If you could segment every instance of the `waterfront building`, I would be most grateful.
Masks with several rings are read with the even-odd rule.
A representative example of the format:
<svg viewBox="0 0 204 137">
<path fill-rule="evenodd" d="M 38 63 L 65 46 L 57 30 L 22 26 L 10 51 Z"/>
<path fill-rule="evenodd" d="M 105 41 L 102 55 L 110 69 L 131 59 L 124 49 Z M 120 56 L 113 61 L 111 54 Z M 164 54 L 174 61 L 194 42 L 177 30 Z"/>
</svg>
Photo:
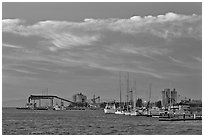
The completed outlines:
<svg viewBox="0 0 204 137">
<path fill-rule="evenodd" d="M 162 92 L 162 106 L 166 108 L 167 107 L 175 105 L 177 102 L 177 92 L 174 88 L 172 91 L 168 88 L 166 90 L 165 88 Z"/>
<path fill-rule="evenodd" d="M 178 102 L 179 110 L 183 110 L 186 114 L 186 112 L 193 114 L 200 115 L 202 115 L 202 101 L 200 100 L 194 100 L 188 99 L 190 100 L 185 100 L 180 102 L 179 104 Z"/>
<path fill-rule="evenodd" d="M 79 94 L 76 94 L 72 96 L 73 100 L 73 102 L 78 103 L 86 103 L 87 99 L 87 96 L 86 96 L 81 93 L 77 93 Z"/>
</svg>

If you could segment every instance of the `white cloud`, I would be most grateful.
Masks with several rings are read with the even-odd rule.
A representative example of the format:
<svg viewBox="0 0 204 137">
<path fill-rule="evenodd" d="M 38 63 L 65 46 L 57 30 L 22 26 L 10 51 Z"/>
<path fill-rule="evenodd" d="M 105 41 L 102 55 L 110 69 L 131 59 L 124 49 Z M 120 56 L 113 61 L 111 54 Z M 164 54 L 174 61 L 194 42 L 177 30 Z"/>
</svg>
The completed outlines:
<svg viewBox="0 0 204 137">
<path fill-rule="evenodd" d="M 19 24 L 24 23 L 24 21 L 19 19 L 3 19 L 2 22 L 2 31 L 5 32 L 13 32 L 18 31 L 19 28 L 20 30 L 21 25 Z"/>
<path fill-rule="evenodd" d="M 50 35 L 50 36 L 52 40 L 52 42 L 56 47 L 61 48 L 71 48 L 72 46 L 87 45 L 92 45 L 92 43 L 98 40 L 98 36 L 80 36 L 82 37 L 76 36 L 68 33 L 64 33 L 62 34 L 56 34 Z"/>
<path fill-rule="evenodd" d="M 90 34 L 84 33 L 74 34 L 74 31 L 70 31 L 69 28 L 73 27 L 68 24 L 73 24 L 68 22 L 48 21 L 40 22 L 31 26 L 25 26 L 20 24 L 22 21 L 18 19 L 11 20 L 13 19 L 6 19 L 8 20 L 3 20 L 3 32 L 8 32 L 21 35 L 24 36 L 29 36 L 33 35 L 40 36 L 48 40 L 56 46 L 56 48 L 69 48 L 72 46 L 86 45 L 90 45 L 94 42 L 99 40 L 98 39 L 101 37 L 97 34 L 93 34 L 89 35 Z"/>
<path fill-rule="evenodd" d="M 170 56 L 168 57 L 174 62 L 184 64 L 184 62 L 180 60 L 174 58 Z"/>
<path fill-rule="evenodd" d="M 86 35 L 92 32 L 98 33 L 98 31 L 102 31 L 106 30 L 111 31 L 119 31 L 125 33 L 133 34 L 142 33 L 150 33 L 159 37 L 167 38 L 170 37 L 196 37 L 201 38 L 201 31 L 202 17 L 199 15 L 184 15 L 172 13 L 168 13 L 164 15 L 152 16 L 147 16 L 143 17 L 137 16 L 132 17 L 129 19 L 116 19 L 112 18 L 108 19 L 84 19 L 84 22 L 77 22 L 55 21 L 42 21 L 36 24 L 29 26 L 21 25 L 22 21 L 18 19 L 9 19 L 3 20 L 3 32 L 11 32 L 16 33 L 22 35 L 40 35 L 44 37 L 49 37 L 50 32 L 58 34 L 65 33 L 69 33 L 77 36 L 77 34 L 71 33 L 76 31 L 83 34 L 79 35 L 81 36 Z"/>
<path fill-rule="evenodd" d="M 170 59 L 178 65 L 184 67 L 192 69 L 202 69 L 202 67 L 198 64 L 193 63 L 195 62 L 185 62 L 174 58 L 170 56 L 169 57 Z M 197 60 L 198 61 L 202 61 L 198 59 L 200 58 L 193 58 Z"/>
<path fill-rule="evenodd" d="M 193 58 L 199 62 L 202 62 L 202 58 L 193 56 Z"/>
<path fill-rule="evenodd" d="M 32 72 L 28 70 L 21 68 L 22 69 L 12 67 L 11 65 L 5 65 L 1 68 L 4 70 L 9 70 L 18 72 L 26 74 L 39 74 L 35 72 Z"/>
<path fill-rule="evenodd" d="M 18 50 L 18 57 L 10 53 L 13 58 L 19 58 L 18 61 L 35 60 L 40 61 L 40 60 L 60 64 L 58 65 L 69 64 L 76 66 L 85 65 L 91 67 L 102 68 L 108 70 L 121 70 L 151 75 L 151 76 L 159 78 L 165 78 L 158 70 L 151 68 L 151 65 L 147 65 L 148 69 L 142 69 L 141 66 L 150 63 L 165 56 L 176 64 L 177 63 L 184 66 L 192 66 L 192 64 L 183 62 L 175 58 L 171 54 L 174 50 L 165 45 L 170 39 L 184 37 L 189 37 L 201 40 L 202 28 L 201 30 L 202 17 L 198 15 L 183 15 L 172 13 L 168 13 L 164 15 L 152 16 L 151 15 L 143 17 L 139 16 L 135 16 L 128 19 L 116 19 L 112 18 L 108 19 L 86 19 L 82 22 L 54 21 L 42 21 L 32 25 L 26 25 L 25 22 L 18 19 L 9 19 L 3 20 L 2 24 L 3 32 L 8 32 L 27 37 L 32 36 L 36 36 L 44 38 L 47 44 L 41 44 L 41 46 L 46 46 L 46 48 L 31 50 L 24 45 L 25 51 Z M 15 45 L 4 45 L 2 46 L 17 48 Z M 45 51 L 46 56 L 43 51 L 37 52 L 43 49 L 49 49 L 49 52 Z M 154 60 L 144 59 L 144 57 L 153 58 Z M 63 54 L 67 51 L 71 54 Z M 199 61 L 199 57 L 194 59 Z M 4 58 L 9 56 L 4 55 Z M 161 64 L 162 68 L 163 64 Z"/>
<path fill-rule="evenodd" d="M 145 47 L 129 47 L 125 46 L 127 47 L 121 47 L 121 50 L 128 53 L 136 54 L 148 57 L 152 57 L 154 55 L 165 55 L 170 52 L 170 50 L 163 48 L 151 47 L 153 46 Z"/>
<path fill-rule="evenodd" d="M 14 45 L 2 43 L 3 48 L 4 47 L 13 48 L 18 48 L 16 49 L 21 48 L 23 47 L 15 45 Z"/>
<path fill-rule="evenodd" d="M 141 74 L 150 75 L 156 78 L 162 79 L 165 78 L 161 75 L 154 72 L 141 70 L 137 69 L 123 68 L 119 67 L 121 68 L 107 66 L 103 66 L 98 64 L 90 64 L 89 66 L 96 68 L 97 68 L 113 71 L 119 71 L 123 72 L 121 71 L 125 72 L 140 73 Z"/>
</svg>

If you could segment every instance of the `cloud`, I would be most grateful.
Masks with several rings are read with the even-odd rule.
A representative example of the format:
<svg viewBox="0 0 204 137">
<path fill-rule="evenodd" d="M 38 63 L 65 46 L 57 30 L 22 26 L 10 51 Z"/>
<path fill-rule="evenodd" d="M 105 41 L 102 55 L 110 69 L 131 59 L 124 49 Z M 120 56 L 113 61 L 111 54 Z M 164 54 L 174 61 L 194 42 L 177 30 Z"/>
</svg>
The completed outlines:
<svg viewBox="0 0 204 137">
<path fill-rule="evenodd" d="M 170 56 L 168 57 L 174 62 L 183 64 L 185 63 L 180 60 L 174 58 Z"/>
<path fill-rule="evenodd" d="M 54 34 L 50 36 L 52 40 L 51 42 L 58 48 L 71 48 L 72 46 L 87 45 L 92 45 L 93 42 L 98 40 L 98 36 L 80 36 L 82 37 L 76 36 L 68 33 L 64 33 L 62 34 Z"/>
<path fill-rule="evenodd" d="M 169 53 L 171 51 L 169 50 L 164 48 L 160 48 L 154 47 L 148 46 L 150 47 L 122 47 L 121 50 L 128 53 L 136 54 L 141 55 L 143 56 L 152 58 L 152 56 L 157 55 L 165 55 Z"/>
<path fill-rule="evenodd" d="M 119 68 L 107 66 L 102 66 L 98 64 L 92 64 L 89 66 L 96 68 L 98 68 L 112 71 L 116 71 L 127 72 L 138 73 L 146 75 L 150 75 L 156 78 L 162 79 L 165 78 L 161 75 L 150 71 L 146 71 L 137 69 L 123 68 L 121 67 Z"/>
<path fill-rule="evenodd" d="M 2 43 L 3 48 L 4 47 L 11 48 L 18 48 L 16 49 L 21 48 L 23 47 L 19 46 L 8 44 Z"/>
<path fill-rule="evenodd" d="M 193 58 L 199 62 L 202 62 L 202 58 L 193 56 Z"/>
<path fill-rule="evenodd" d="M 149 33 L 153 35 L 167 39 L 177 37 L 192 37 L 196 38 L 201 39 L 202 34 L 201 29 L 202 25 L 201 25 L 202 19 L 200 15 L 194 15 L 196 14 L 190 15 L 184 15 L 172 13 L 168 13 L 164 15 L 152 16 L 151 15 L 143 17 L 139 16 L 134 16 L 129 19 L 85 19 L 85 23 L 88 29 L 93 31 L 96 30 L 100 30 L 104 29 L 114 31 L 120 31 L 120 32 L 134 35 L 140 33 Z"/>
<path fill-rule="evenodd" d="M 181 67 L 186 67 L 192 69 L 202 69 L 202 67 L 198 64 L 193 63 L 195 62 L 185 62 L 174 58 L 170 56 L 169 57 L 172 61 L 176 63 L 176 65 L 183 66 Z M 200 58 L 195 58 L 196 60 L 200 62 L 201 60 L 198 59 Z"/>
<path fill-rule="evenodd" d="M 2 23 L 3 28 L 3 32 L 8 32 L 24 36 L 32 36 L 32 35 L 36 36 L 40 36 L 48 40 L 56 46 L 55 48 L 50 48 L 54 50 L 53 51 L 58 48 L 69 48 L 73 46 L 88 45 L 92 45 L 92 43 L 99 40 L 100 36 L 96 34 L 88 35 L 90 34 L 82 33 L 74 34 L 74 31 L 69 31 L 70 26 L 71 27 L 69 22 L 65 22 L 49 21 L 40 22 L 36 24 L 30 26 L 26 26 L 19 23 L 25 22 L 18 19 L 4 19 Z"/>
<path fill-rule="evenodd" d="M 39 74 L 35 72 L 31 72 L 31 71 L 24 68 L 17 68 L 13 65 L 5 65 L 1 67 L 3 68 L 1 69 L 6 70 L 15 71 L 15 72 L 27 74 L 34 74 L 32 75 Z"/>
<path fill-rule="evenodd" d="M 2 22 L 2 31 L 5 32 L 9 32 L 18 33 L 18 30 L 20 30 L 20 28 L 24 27 L 19 24 L 24 23 L 24 21 L 20 19 L 3 19 Z"/>
<path fill-rule="evenodd" d="M 7 19 L 3 20 L 3 32 L 10 32 L 17 33 L 21 35 L 41 35 L 45 37 L 49 37 L 51 31 L 52 32 L 59 34 L 65 31 L 70 32 L 75 31 L 79 31 L 84 34 L 92 32 L 105 31 L 103 30 L 114 31 L 119 31 L 123 33 L 133 34 L 144 33 L 150 33 L 159 37 L 167 38 L 170 37 L 183 37 L 181 36 L 190 37 L 196 37 L 201 38 L 202 17 L 199 15 L 184 15 L 173 13 L 168 13 L 164 15 L 152 16 L 151 15 L 143 17 L 137 16 L 132 17 L 129 19 L 116 19 L 112 18 L 108 19 L 84 19 L 84 22 L 78 22 L 56 21 L 42 21 L 33 25 L 27 26 L 20 24 L 24 22 L 19 19 Z"/>
<path fill-rule="evenodd" d="M 128 19 L 119 19 L 115 18 L 103 19 L 85 19 L 81 22 L 57 21 L 53 21 L 49 20 L 45 21 L 41 21 L 32 25 L 26 25 L 25 20 L 15 19 L 4 19 L 2 22 L 2 29 L 3 33 L 12 33 L 26 39 L 28 36 L 37 36 L 43 38 L 43 43 L 41 39 L 37 44 L 32 47 L 29 45 L 24 45 L 22 49 L 14 50 L 14 52 L 8 52 L 9 49 L 5 48 L 3 51 L 3 58 L 16 60 L 19 63 L 26 63 L 32 61 L 55 64 L 55 65 L 67 67 L 67 71 L 70 66 L 78 67 L 81 66 L 96 68 L 113 71 L 128 71 L 137 73 L 150 75 L 157 78 L 165 78 L 165 72 L 160 73 L 160 69 L 153 69 L 154 63 L 164 69 L 166 64 L 172 64 L 172 61 L 179 65 L 188 67 L 195 64 L 190 63 L 186 63 L 175 58 L 178 58 L 172 55 L 176 51 L 171 44 L 171 40 L 182 38 L 192 38 L 196 40 L 201 40 L 202 33 L 201 29 L 202 19 L 201 15 L 184 15 L 173 13 L 168 13 L 164 15 L 152 16 L 151 15 L 142 17 L 140 16 L 134 16 Z M 4 47 L 16 48 L 21 47 L 16 44 L 3 44 Z M 193 58 L 199 61 L 201 58 Z M 49 70 L 49 66 L 44 68 Z"/>
</svg>

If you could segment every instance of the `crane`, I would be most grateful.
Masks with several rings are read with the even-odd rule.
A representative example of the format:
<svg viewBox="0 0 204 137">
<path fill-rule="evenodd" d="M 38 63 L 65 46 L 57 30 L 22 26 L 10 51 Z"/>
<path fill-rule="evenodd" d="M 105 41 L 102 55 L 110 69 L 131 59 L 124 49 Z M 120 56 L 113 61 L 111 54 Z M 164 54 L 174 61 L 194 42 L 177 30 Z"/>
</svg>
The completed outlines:
<svg viewBox="0 0 204 137">
<path fill-rule="evenodd" d="M 99 104 L 100 102 L 100 96 L 96 97 L 95 98 L 95 94 L 93 95 L 93 99 L 90 100 L 95 104 L 96 102 L 97 99 Z"/>
</svg>

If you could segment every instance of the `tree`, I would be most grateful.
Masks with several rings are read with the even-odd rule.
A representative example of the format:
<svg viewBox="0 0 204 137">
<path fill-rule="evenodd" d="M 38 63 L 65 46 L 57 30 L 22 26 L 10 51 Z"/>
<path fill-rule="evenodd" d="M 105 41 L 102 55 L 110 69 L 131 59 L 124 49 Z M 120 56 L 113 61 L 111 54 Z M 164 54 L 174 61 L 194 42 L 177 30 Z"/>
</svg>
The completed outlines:
<svg viewBox="0 0 204 137">
<path fill-rule="evenodd" d="M 142 104 L 142 99 L 138 98 L 136 102 L 136 107 L 142 107 L 143 103 Z"/>
<path fill-rule="evenodd" d="M 162 105 L 161 101 L 156 101 L 158 102 L 155 102 L 156 107 L 161 108 L 162 106 Z"/>
<path fill-rule="evenodd" d="M 100 108 L 105 108 L 105 107 L 107 103 L 105 102 L 101 102 L 100 104 Z"/>
</svg>

